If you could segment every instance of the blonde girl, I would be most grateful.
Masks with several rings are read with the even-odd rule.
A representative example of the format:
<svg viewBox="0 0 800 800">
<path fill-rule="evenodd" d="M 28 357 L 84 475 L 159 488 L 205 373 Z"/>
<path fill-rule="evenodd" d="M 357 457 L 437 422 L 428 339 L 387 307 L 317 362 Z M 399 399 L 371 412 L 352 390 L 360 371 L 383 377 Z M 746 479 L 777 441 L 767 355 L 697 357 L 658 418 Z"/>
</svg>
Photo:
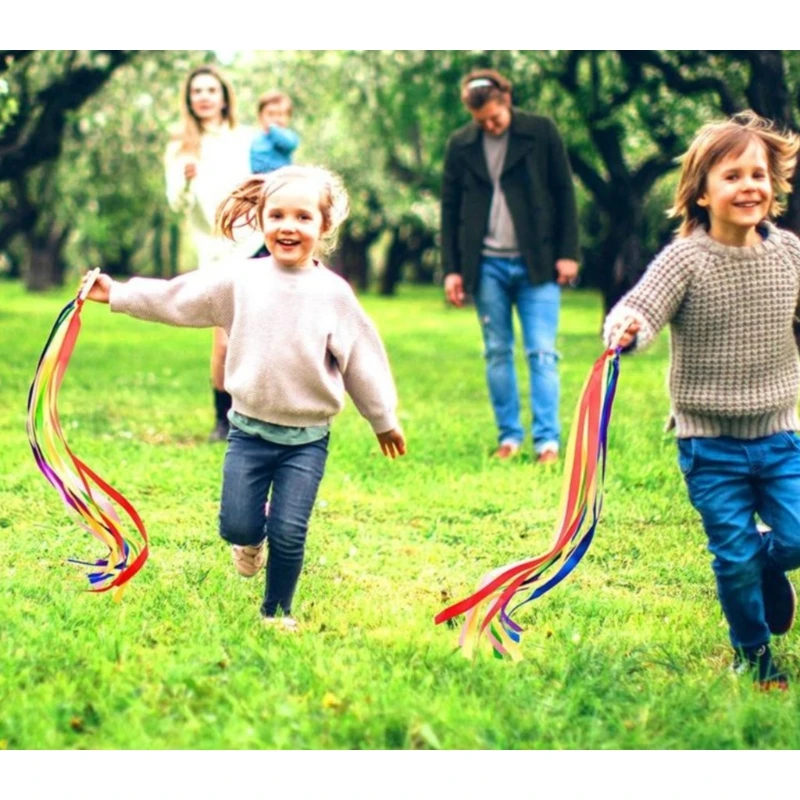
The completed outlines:
<svg viewBox="0 0 800 800">
<path fill-rule="evenodd" d="M 322 168 L 289 166 L 244 182 L 220 207 L 219 222 L 222 232 L 230 238 L 239 228 L 257 227 L 272 256 L 255 261 L 244 259 L 227 261 L 224 269 L 191 272 L 168 281 L 136 278 L 121 284 L 102 274 L 88 295 L 93 301 L 110 302 L 111 310 L 177 326 L 219 326 L 229 337 L 226 366 L 226 386 L 232 396 L 231 426 L 225 459 L 219 525 L 220 536 L 232 545 L 233 563 L 240 574 L 251 578 L 266 564 L 266 590 L 261 612 L 266 622 L 293 630 L 298 626 L 292 615 L 294 593 L 302 567 L 309 520 L 325 466 L 332 420 L 342 409 L 346 392 L 370 424 L 385 456 L 405 455 L 406 444 L 396 416 L 396 392 L 386 353 L 377 332 L 346 282 L 326 267 L 317 257 L 332 244 L 336 231 L 347 214 L 347 194 L 337 178 Z"/>
</svg>

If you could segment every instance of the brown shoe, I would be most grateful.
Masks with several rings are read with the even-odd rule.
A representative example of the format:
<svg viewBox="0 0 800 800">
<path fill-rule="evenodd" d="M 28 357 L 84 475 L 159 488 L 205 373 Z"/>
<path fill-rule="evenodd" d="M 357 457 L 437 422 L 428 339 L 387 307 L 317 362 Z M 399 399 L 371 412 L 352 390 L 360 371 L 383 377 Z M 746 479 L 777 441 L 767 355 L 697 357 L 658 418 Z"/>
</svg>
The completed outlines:
<svg viewBox="0 0 800 800">
<path fill-rule="evenodd" d="M 537 463 L 542 464 L 552 464 L 557 462 L 559 458 L 559 454 L 558 451 L 551 449 L 547 449 L 538 454 L 537 459 Z"/>
<path fill-rule="evenodd" d="M 259 545 L 253 546 L 246 546 L 232 545 L 232 556 L 235 568 L 239 573 L 245 577 L 252 577 L 258 573 L 264 566 L 266 561 L 266 538 Z"/>
<path fill-rule="evenodd" d="M 512 442 L 507 442 L 500 445 L 494 453 L 492 457 L 497 459 L 504 460 L 510 459 L 519 453 L 520 449 L 520 445 Z"/>
</svg>

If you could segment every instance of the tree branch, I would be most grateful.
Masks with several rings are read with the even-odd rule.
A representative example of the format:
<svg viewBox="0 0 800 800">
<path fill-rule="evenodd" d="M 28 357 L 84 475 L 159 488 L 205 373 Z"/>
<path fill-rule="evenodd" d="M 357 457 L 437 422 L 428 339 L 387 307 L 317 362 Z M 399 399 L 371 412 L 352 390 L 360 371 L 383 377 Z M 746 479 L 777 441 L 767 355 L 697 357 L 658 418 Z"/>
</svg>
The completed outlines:
<svg viewBox="0 0 800 800">
<path fill-rule="evenodd" d="M 4 153 L 0 165 L 0 181 L 12 180 L 21 176 L 33 167 L 58 157 L 61 151 L 63 134 L 69 112 L 78 108 L 90 97 L 98 91 L 118 67 L 130 61 L 138 51 L 97 51 L 109 58 L 107 67 L 81 67 L 65 74 L 38 93 L 34 105 L 42 110 L 34 124 L 23 134 L 17 126 L 7 129 L 0 138 L 0 152 Z M 17 140 L 11 140 L 12 133 Z"/>
<path fill-rule="evenodd" d="M 599 205 L 603 205 L 607 201 L 609 194 L 609 187 L 599 172 L 592 167 L 574 148 L 568 146 L 568 154 L 573 171 L 586 188 L 595 198 Z"/>
<path fill-rule="evenodd" d="M 30 50 L 11 50 L 7 51 L 0 51 L 0 75 L 12 68 L 14 64 L 23 60 L 36 51 Z"/>
<path fill-rule="evenodd" d="M 652 157 L 643 163 L 636 171 L 633 176 L 633 182 L 636 187 L 637 192 L 643 197 L 654 183 L 663 175 L 675 169 L 676 164 L 673 157 L 666 153 L 663 153 Z"/>
<path fill-rule="evenodd" d="M 643 65 L 651 66 L 660 72 L 667 86 L 683 94 L 693 94 L 708 91 L 715 92 L 718 96 L 723 111 L 727 114 L 733 114 L 741 108 L 729 86 L 720 78 L 708 75 L 704 75 L 691 78 L 685 77 L 676 66 L 670 63 L 656 51 L 643 51 L 626 51 L 626 58 L 633 62 L 637 61 Z M 685 59 L 685 63 L 696 63 L 696 59 L 690 57 Z"/>
</svg>

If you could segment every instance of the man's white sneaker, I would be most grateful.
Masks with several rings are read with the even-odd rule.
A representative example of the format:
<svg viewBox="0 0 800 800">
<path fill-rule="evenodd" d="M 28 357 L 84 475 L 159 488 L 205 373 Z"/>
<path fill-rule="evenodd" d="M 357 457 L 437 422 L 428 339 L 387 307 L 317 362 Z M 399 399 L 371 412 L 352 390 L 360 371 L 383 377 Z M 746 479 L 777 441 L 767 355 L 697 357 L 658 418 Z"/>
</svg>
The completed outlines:
<svg viewBox="0 0 800 800">
<path fill-rule="evenodd" d="M 272 627 L 289 632 L 296 632 L 298 629 L 298 622 L 292 617 L 285 616 L 283 617 L 263 617 L 263 624 L 267 627 Z"/>
</svg>

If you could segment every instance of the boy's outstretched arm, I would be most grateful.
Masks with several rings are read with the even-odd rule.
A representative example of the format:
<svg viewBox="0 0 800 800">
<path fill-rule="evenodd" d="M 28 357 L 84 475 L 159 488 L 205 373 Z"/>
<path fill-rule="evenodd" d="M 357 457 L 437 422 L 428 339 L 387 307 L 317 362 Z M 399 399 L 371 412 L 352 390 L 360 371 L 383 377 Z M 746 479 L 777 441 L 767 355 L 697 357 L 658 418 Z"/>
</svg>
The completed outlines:
<svg viewBox="0 0 800 800">
<path fill-rule="evenodd" d="M 630 347 L 636 339 L 637 334 L 641 328 L 641 324 L 637 319 L 631 318 L 626 319 L 611 323 L 608 333 L 608 345 L 610 348 L 621 347 L 623 351 Z"/>
<path fill-rule="evenodd" d="M 295 131 L 289 128 L 282 128 L 277 125 L 271 125 L 269 131 L 268 135 L 276 148 L 286 153 L 291 153 L 299 146 L 299 136 Z"/>
<path fill-rule="evenodd" d="M 614 335 L 624 328 L 625 332 L 619 343 L 625 348 L 633 346 L 637 351 L 646 348 L 655 338 L 659 331 L 669 323 L 678 311 L 688 290 L 697 256 L 690 239 L 676 240 L 663 249 L 650 264 L 640 280 L 610 311 L 604 323 L 603 340 L 608 347 Z"/>
</svg>

